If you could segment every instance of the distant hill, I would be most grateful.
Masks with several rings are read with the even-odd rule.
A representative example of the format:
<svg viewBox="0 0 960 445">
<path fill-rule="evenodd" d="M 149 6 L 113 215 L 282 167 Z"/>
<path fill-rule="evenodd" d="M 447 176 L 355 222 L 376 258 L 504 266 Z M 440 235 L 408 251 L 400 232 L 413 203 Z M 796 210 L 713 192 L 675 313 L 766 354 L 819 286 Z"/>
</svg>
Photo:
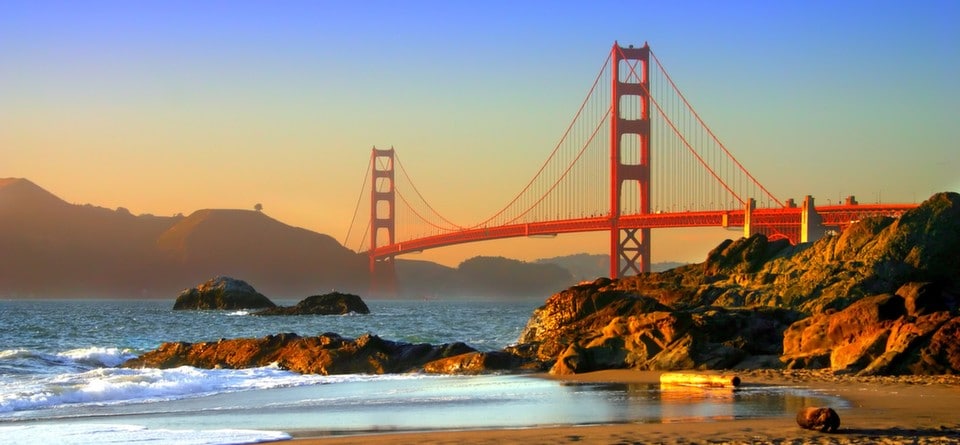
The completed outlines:
<svg viewBox="0 0 960 445">
<path fill-rule="evenodd" d="M 599 277 L 606 277 L 610 276 L 609 255 L 603 254 L 593 254 L 581 253 L 571 255 L 540 259 L 536 260 L 535 263 L 544 264 L 555 264 L 568 270 L 576 281 L 592 280 Z M 660 272 L 681 266 L 686 265 L 686 263 L 674 262 L 661 262 L 651 264 L 651 272 Z"/>
<path fill-rule="evenodd" d="M 115 210 L 89 205 L 70 204 L 26 179 L 0 177 L 0 298 L 120 297 L 125 298 L 174 298 L 180 291 L 222 274 L 245 280 L 269 297 L 301 297 L 334 289 L 366 295 L 368 290 L 367 258 L 348 249 L 329 236 L 285 224 L 255 210 L 201 209 L 185 217 L 135 216 L 122 207 Z M 573 283 L 573 277 L 561 266 L 523 262 L 504 258 L 477 257 L 452 268 L 433 263 L 398 259 L 397 263 L 400 297 L 474 298 L 479 297 L 544 297 Z"/>
<path fill-rule="evenodd" d="M 0 296 L 99 296 L 123 294 L 139 295 L 147 284 L 154 286 L 161 278 L 154 275 L 164 273 L 153 245 L 160 233 L 176 223 L 176 218 L 132 215 L 123 209 L 111 210 L 99 207 L 72 205 L 25 179 L 4 179 L 0 184 Z"/>
<path fill-rule="evenodd" d="M 114 210 L 88 205 L 69 204 L 26 179 L 1 179 L 0 184 L 0 297 L 174 297 L 179 291 L 217 275 L 235 276 L 247 280 L 264 293 L 276 296 L 298 296 L 337 287 L 355 291 L 366 286 L 366 259 L 340 245 L 328 236 L 289 226 L 258 212 L 239 210 L 200 210 L 187 217 L 134 216 L 124 208 Z"/>
</svg>

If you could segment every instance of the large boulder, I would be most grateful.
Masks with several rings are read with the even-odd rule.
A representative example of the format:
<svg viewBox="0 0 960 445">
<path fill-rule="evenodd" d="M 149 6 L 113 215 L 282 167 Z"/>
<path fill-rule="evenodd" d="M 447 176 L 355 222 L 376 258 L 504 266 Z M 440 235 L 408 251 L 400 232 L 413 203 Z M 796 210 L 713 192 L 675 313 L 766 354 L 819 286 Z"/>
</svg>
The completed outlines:
<svg viewBox="0 0 960 445">
<path fill-rule="evenodd" d="M 193 288 L 182 291 L 174 303 L 173 310 L 204 310 L 215 309 L 224 310 L 269 308 L 277 306 L 266 297 L 258 292 L 250 285 L 244 281 L 224 276 L 219 276 Z"/>
<path fill-rule="evenodd" d="M 352 313 L 363 314 L 370 314 L 369 308 L 359 296 L 352 294 L 348 294 L 336 292 L 308 297 L 294 306 L 284 307 L 273 307 L 256 312 L 254 315 L 270 316 L 271 315 L 340 315 Z"/>
<path fill-rule="evenodd" d="M 781 359 L 791 368 L 830 368 L 835 371 L 854 372 L 862 375 L 885 374 L 934 374 L 955 373 L 960 371 L 960 348 L 956 341 L 960 324 L 960 318 L 947 311 L 924 313 L 915 311 L 916 305 L 906 305 L 904 297 L 891 293 L 863 298 L 841 311 L 815 315 L 792 324 L 784 333 L 784 352 Z M 901 289 L 914 290 L 922 286 L 910 285 Z"/>
<path fill-rule="evenodd" d="M 335 374 L 377 374 L 419 371 L 429 362 L 476 351 L 469 346 L 460 342 L 436 346 L 428 344 L 414 344 L 390 341 L 368 334 L 355 339 L 344 338 L 337 334 L 327 333 L 314 337 L 302 337 L 296 334 L 290 333 L 257 338 L 226 339 L 213 342 L 190 343 L 180 342 L 164 343 L 158 348 L 126 362 L 123 366 L 129 368 L 153 367 L 158 368 L 172 368 L 182 366 L 189 366 L 208 369 L 219 368 L 239 369 L 266 366 L 275 363 L 282 368 L 301 373 L 330 375 Z"/>
<path fill-rule="evenodd" d="M 584 283 L 550 297 L 544 305 L 535 311 L 520 339 L 523 356 L 551 365 L 550 372 L 554 374 L 568 374 L 619 368 L 662 370 L 731 368 L 751 357 L 779 355 L 782 349 L 782 332 L 800 316 L 794 311 L 772 308 L 733 308 L 709 307 L 693 309 L 672 309 L 649 297 L 626 293 L 616 288 L 617 281 L 602 279 L 591 283 Z"/>
</svg>

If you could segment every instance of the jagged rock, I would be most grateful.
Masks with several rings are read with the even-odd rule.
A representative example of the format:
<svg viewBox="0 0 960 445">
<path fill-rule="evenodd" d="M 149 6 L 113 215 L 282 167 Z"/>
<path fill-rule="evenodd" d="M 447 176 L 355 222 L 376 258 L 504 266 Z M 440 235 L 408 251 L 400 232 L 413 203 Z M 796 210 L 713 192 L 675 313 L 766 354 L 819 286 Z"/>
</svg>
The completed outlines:
<svg viewBox="0 0 960 445">
<path fill-rule="evenodd" d="M 276 305 L 266 297 L 258 292 L 250 285 L 244 281 L 224 276 L 219 276 L 193 288 L 182 291 L 174 303 L 173 310 L 242 309 L 254 309 L 275 307 Z"/>
<path fill-rule="evenodd" d="M 796 323 L 785 331 L 783 361 L 788 363 L 788 367 L 829 367 L 836 371 L 855 372 L 865 375 L 880 374 L 936 374 L 957 372 L 960 361 L 960 350 L 955 341 L 933 341 L 942 338 L 957 338 L 960 319 L 946 310 L 918 316 L 910 315 L 903 296 L 885 294 L 863 298 L 842 311 L 816 315 Z M 825 356 L 830 357 L 826 363 L 821 359 Z"/>
<path fill-rule="evenodd" d="M 797 415 L 796 420 L 798 424 L 801 428 L 820 431 L 821 432 L 836 432 L 840 425 L 840 420 L 839 416 L 832 408 L 826 407 L 807 407 L 800 410 Z"/>
<path fill-rule="evenodd" d="M 326 294 L 308 297 L 294 306 L 284 307 L 274 307 L 256 312 L 254 315 L 268 316 L 275 315 L 341 315 L 350 313 L 365 314 L 369 314 L 370 310 L 359 296 L 352 294 L 346 294 L 338 292 L 334 292 Z"/>
<path fill-rule="evenodd" d="M 282 368 L 301 373 L 326 375 L 362 373 L 371 374 L 396 373 L 417 371 L 430 362 L 475 351 L 470 347 L 460 342 L 436 346 L 427 344 L 413 344 L 389 341 L 376 336 L 367 334 L 355 339 L 343 338 L 337 334 L 327 333 L 314 337 L 302 337 L 290 332 L 257 339 L 250 338 L 222 340 L 215 342 L 189 343 L 180 342 L 166 343 L 157 348 L 123 364 L 126 368 L 139 368 L 144 367 L 167 368 L 186 366 L 211 369 L 216 368 L 238 369 L 264 366 L 276 363 Z"/>
<path fill-rule="evenodd" d="M 721 274 L 729 275 L 737 273 L 755 273 L 772 258 L 791 247 L 790 242 L 784 239 L 773 242 L 768 242 L 765 236 L 759 234 L 736 241 L 727 240 L 709 252 L 706 260 L 703 265 L 705 275 L 710 276 Z"/>
<path fill-rule="evenodd" d="M 569 374 L 616 368 L 673 370 L 678 369 L 715 369 L 730 368 L 752 355 L 780 355 L 783 330 L 799 318 L 797 313 L 782 309 L 766 308 L 744 309 L 707 308 L 674 310 L 649 297 L 631 294 L 614 288 L 616 281 L 607 280 L 579 285 L 550 297 L 544 305 L 535 311 L 521 337 L 522 355 L 551 365 L 550 373 Z"/>
</svg>

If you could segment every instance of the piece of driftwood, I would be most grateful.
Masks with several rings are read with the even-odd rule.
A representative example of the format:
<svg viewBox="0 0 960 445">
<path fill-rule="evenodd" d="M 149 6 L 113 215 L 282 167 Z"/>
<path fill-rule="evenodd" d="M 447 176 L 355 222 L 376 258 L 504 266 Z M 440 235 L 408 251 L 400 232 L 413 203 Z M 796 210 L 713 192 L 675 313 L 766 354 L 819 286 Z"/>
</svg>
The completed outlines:
<svg viewBox="0 0 960 445">
<path fill-rule="evenodd" d="M 661 385 L 672 386 L 691 386 L 702 387 L 725 388 L 733 388 L 739 386 L 741 382 L 739 377 L 734 375 L 685 372 L 667 372 L 660 375 L 660 381 Z"/>
</svg>

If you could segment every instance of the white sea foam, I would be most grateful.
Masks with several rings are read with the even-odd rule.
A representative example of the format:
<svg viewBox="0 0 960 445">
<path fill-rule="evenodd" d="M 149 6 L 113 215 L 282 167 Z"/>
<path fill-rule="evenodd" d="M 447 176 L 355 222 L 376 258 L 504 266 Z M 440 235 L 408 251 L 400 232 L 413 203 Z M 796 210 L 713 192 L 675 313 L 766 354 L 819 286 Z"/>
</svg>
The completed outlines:
<svg viewBox="0 0 960 445">
<path fill-rule="evenodd" d="M 245 316 L 250 315 L 250 311 L 241 309 L 236 311 L 225 314 L 228 316 Z"/>
<path fill-rule="evenodd" d="M 92 347 L 70 350 L 57 355 L 68 358 L 79 364 L 87 365 L 93 367 L 116 367 L 128 360 L 137 356 L 132 350 L 115 348 Z"/>
<path fill-rule="evenodd" d="M 134 425 L 112 424 L 51 424 L 41 425 L 0 427 L 0 436 L 5 444 L 14 445 L 44 443 L 66 444 L 66 445 L 95 443 L 100 444 L 137 444 L 141 443 L 154 445 L 175 444 L 181 445 L 234 444 L 248 444 L 291 439 L 290 435 L 284 432 L 231 429 L 209 430 L 190 430 L 152 429 Z"/>
<path fill-rule="evenodd" d="M 220 369 L 207 370 L 190 367 L 181 367 L 170 369 L 147 369 L 100 368 L 78 373 L 64 373 L 48 377 L 36 378 L 0 387 L 0 419 L 4 413 L 37 410 L 62 406 L 109 405 L 166 401 L 238 391 L 279 388 L 384 378 L 383 376 L 348 375 L 340 376 L 302 375 L 273 366 L 240 370 Z"/>
</svg>

